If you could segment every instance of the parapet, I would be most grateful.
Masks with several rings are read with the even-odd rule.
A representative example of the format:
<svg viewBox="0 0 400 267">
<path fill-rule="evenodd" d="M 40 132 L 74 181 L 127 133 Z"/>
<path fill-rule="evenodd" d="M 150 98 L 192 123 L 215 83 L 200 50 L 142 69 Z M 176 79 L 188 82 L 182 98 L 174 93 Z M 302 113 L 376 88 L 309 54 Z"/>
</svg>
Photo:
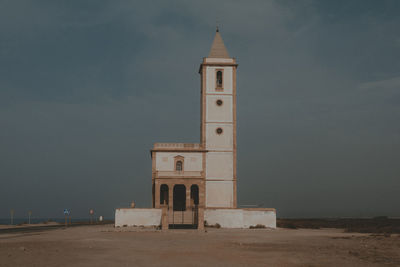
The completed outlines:
<svg viewBox="0 0 400 267">
<path fill-rule="evenodd" d="M 174 152 L 172 151 L 183 152 L 187 151 L 190 152 L 206 152 L 206 151 L 202 145 L 198 143 L 155 143 L 153 147 L 152 152 L 162 151 L 167 152 Z"/>
</svg>

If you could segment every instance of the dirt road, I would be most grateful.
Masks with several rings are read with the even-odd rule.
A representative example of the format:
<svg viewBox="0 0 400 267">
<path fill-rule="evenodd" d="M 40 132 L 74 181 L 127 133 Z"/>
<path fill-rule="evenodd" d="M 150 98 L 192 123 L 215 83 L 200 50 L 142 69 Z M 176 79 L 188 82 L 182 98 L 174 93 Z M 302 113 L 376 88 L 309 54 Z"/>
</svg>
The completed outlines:
<svg viewBox="0 0 400 267">
<path fill-rule="evenodd" d="M 164 232 L 155 230 L 128 228 L 115 229 L 111 225 L 101 226 L 86 226 L 40 232 L 0 234 L 0 266 L 383 266 L 400 266 L 400 235 L 387 236 L 379 235 L 345 233 L 340 229 L 327 229 L 317 230 L 301 229 L 297 230 L 285 229 L 270 230 L 264 229 L 243 230 L 209 229 L 205 232 L 199 232 L 195 230 L 171 230 Z"/>
</svg>

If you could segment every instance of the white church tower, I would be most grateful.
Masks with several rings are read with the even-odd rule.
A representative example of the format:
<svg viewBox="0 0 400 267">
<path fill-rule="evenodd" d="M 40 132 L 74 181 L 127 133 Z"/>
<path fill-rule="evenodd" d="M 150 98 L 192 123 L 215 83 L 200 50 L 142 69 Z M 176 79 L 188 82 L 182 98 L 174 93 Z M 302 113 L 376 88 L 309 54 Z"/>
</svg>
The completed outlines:
<svg viewBox="0 0 400 267">
<path fill-rule="evenodd" d="M 217 27 L 213 43 L 210 51 L 208 57 L 204 58 L 199 71 L 201 78 L 201 145 L 208 153 L 204 153 L 205 183 L 205 206 L 211 208 L 237 208 L 236 161 L 236 74 L 237 67 L 236 60 L 230 57 L 224 44 L 221 36 Z"/>
<path fill-rule="evenodd" d="M 201 78 L 201 138 L 200 143 L 155 143 L 151 150 L 152 166 L 152 209 L 122 208 L 116 209 L 115 222 L 116 227 L 141 225 L 146 226 L 157 226 L 162 225 L 162 229 L 190 226 L 202 230 L 206 225 L 219 225 L 226 228 L 247 228 L 258 225 L 262 225 L 266 227 L 276 228 L 276 210 L 272 208 L 237 208 L 237 177 L 236 166 L 237 158 L 236 135 L 236 72 L 238 66 L 235 59 L 230 57 L 224 44 L 218 29 L 217 30 L 208 57 L 203 58 L 199 71 Z"/>
</svg>

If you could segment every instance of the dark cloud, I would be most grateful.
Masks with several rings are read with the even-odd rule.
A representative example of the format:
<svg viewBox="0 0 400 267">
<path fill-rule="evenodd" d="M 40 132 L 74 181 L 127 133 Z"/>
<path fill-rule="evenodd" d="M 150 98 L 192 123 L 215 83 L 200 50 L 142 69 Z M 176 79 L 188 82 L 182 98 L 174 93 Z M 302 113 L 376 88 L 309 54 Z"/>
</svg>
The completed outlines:
<svg viewBox="0 0 400 267">
<path fill-rule="evenodd" d="M 394 204 L 399 202 L 400 114 L 400 63 L 399 6 L 398 1 L 254 1 L 250 3 L 242 1 L 153 1 L 149 2 L 105 1 L 4 1 L 0 2 L 0 157 L 0 217 L 6 217 L 12 207 L 21 218 L 31 208 L 38 217 L 59 216 L 65 207 L 73 208 L 75 216 L 86 216 L 88 209 L 93 207 L 106 216 L 112 216 L 114 208 L 127 205 L 133 199 L 141 206 L 151 206 L 151 163 L 149 150 L 154 142 L 197 142 L 199 138 L 200 83 L 197 71 L 202 58 L 208 54 L 217 19 L 230 54 L 239 61 L 238 84 L 238 190 L 239 204 L 258 204 L 278 208 L 278 216 L 349 216 L 400 215 Z"/>
</svg>

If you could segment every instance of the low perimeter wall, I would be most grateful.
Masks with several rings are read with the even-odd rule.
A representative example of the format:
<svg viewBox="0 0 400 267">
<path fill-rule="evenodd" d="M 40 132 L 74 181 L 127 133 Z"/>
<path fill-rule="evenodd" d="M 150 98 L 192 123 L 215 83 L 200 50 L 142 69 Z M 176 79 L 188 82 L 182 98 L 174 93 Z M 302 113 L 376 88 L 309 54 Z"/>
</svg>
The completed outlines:
<svg viewBox="0 0 400 267">
<path fill-rule="evenodd" d="M 161 225 L 162 210 L 153 208 L 149 209 L 133 208 L 120 208 L 116 209 L 115 218 L 115 227 L 130 226 L 157 226 Z"/>
<path fill-rule="evenodd" d="M 208 225 L 214 225 L 218 223 L 222 228 L 248 228 L 251 226 L 262 225 L 266 227 L 272 228 L 276 228 L 276 213 L 275 209 L 264 209 L 260 208 L 248 209 L 211 209 L 207 208 L 204 212 L 204 218 Z"/>
<path fill-rule="evenodd" d="M 276 228 L 276 213 L 275 209 L 216 209 L 208 208 L 204 210 L 204 219 L 208 225 L 213 225 L 218 224 L 223 228 L 248 228 L 252 226 L 262 225 L 271 228 Z M 157 209 L 153 208 L 149 209 L 131 208 L 121 208 L 116 209 L 115 218 L 115 227 L 132 226 L 157 226 L 161 225 L 162 213 L 162 209 Z"/>
</svg>

